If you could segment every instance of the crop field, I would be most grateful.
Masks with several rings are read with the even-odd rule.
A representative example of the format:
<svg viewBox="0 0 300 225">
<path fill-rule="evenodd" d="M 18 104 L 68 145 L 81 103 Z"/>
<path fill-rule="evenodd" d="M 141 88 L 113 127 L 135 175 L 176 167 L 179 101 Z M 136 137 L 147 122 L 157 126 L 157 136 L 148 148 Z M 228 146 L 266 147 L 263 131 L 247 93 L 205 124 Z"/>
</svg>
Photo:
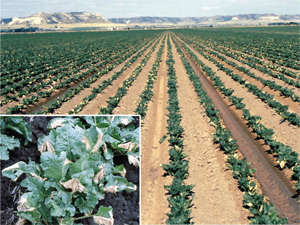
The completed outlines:
<svg viewBox="0 0 300 225">
<path fill-rule="evenodd" d="M 148 224 L 229 224 L 271 224 L 300 223 L 299 203 L 300 183 L 300 78 L 299 27 L 264 28 L 218 28 L 93 32 L 42 34 L 2 35 L 1 80 L 1 114 L 8 114 L 122 114 L 141 115 L 141 224 Z"/>
</svg>

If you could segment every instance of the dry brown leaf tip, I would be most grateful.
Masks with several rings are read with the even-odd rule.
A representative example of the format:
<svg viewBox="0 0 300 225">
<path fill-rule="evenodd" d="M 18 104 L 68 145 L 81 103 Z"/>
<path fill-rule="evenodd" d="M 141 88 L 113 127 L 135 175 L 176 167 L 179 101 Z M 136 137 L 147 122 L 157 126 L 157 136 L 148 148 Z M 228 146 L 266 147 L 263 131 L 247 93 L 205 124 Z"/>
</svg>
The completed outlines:
<svg viewBox="0 0 300 225">
<path fill-rule="evenodd" d="M 18 205 L 17 207 L 18 211 L 34 211 L 35 209 L 34 207 L 28 208 L 27 205 L 27 198 L 21 197 L 19 201 L 18 200 Z"/>
<path fill-rule="evenodd" d="M 128 159 L 129 163 L 135 166 L 135 167 L 139 167 L 139 161 L 137 157 L 130 155 L 128 155 Z"/>
<path fill-rule="evenodd" d="M 120 123 L 126 126 L 130 123 L 129 119 L 125 117 L 126 118 L 121 118 L 120 121 Z"/>
<path fill-rule="evenodd" d="M 63 126 L 63 121 L 64 123 L 65 119 L 57 119 L 55 120 L 51 123 L 51 124 L 49 128 L 51 129 L 55 129 L 54 128 Z"/>
<path fill-rule="evenodd" d="M 17 225 L 25 225 L 26 224 L 26 220 L 24 218 L 20 217 L 19 218 L 16 224 Z"/>
<path fill-rule="evenodd" d="M 117 193 L 118 189 L 118 187 L 116 186 L 110 186 L 106 188 L 103 189 L 107 192 L 116 193 Z"/>
<path fill-rule="evenodd" d="M 99 225 L 113 225 L 114 223 L 113 213 L 111 212 L 109 212 L 110 216 L 110 218 L 107 218 L 99 216 L 93 216 L 94 222 Z"/>
<path fill-rule="evenodd" d="M 44 141 L 40 148 L 39 149 L 39 150 L 41 153 L 45 151 L 48 151 L 53 153 L 54 155 L 56 152 L 54 148 L 50 142 L 46 141 Z"/>
<path fill-rule="evenodd" d="M 135 145 L 135 143 L 129 142 L 127 143 L 117 145 L 119 146 L 117 147 L 124 148 L 129 152 L 131 152 Z"/>
<path fill-rule="evenodd" d="M 100 180 L 100 179 L 104 179 L 105 175 L 105 172 L 104 165 L 100 165 L 102 166 L 99 166 L 100 171 L 95 175 L 93 179 L 96 184 L 98 184 Z"/>
<path fill-rule="evenodd" d="M 124 177 L 126 176 L 126 172 L 127 172 L 125 168 L 123 170 L 119 172 L 123 178 Z"/>
<path fill-rule="evenodd" d="M 87 150 L 91 148 L 90 144 L 88 140 L 84 135 L 82 138 L 82 144 L 83 142 L 86 146 L 86 150 Z"/>
<path fill-rule="evenodd" d="M 60 184 L 61 184 L 67 189 L 72 189 L 72 193 L 76 192 L 76 191 L 80 192 L 84 192 L 85 190 L 85 188 L 80 182 L 77 178 L 74 178 L 66 182 L 60 182 Z"/>
<path fill-rule="evenodd" d="M 100 144 L 102 140 L 103 134 L 101 133 L 99 133 L 97 137 L 97 141 L 92 150 L 91 153 L 98 152 L 98 149 Z"/>
</svg>

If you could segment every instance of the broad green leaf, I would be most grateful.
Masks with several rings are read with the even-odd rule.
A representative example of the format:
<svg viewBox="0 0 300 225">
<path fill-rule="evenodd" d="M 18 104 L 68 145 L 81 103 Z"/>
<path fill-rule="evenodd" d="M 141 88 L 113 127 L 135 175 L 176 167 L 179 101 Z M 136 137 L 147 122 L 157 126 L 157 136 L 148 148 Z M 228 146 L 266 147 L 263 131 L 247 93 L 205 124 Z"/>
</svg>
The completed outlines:
<svg viewBox="0 0 300 225">
<path fill-rule="evenodd" d="M 64 217 L 69 213 L 70 216 L 74 216 L 75 214 L 75 208 L 72 204 L 72 197 L 71 192 L 59 191 L 57 192 L 53 192 L 51 193 L 52 197 L 50 199 L 50 197 L 46 199 L 46 205 L 49 207 L 51 207 L 51 216 L 56 217 Z"/>
<path fill-rule="evenodd" d="M 116 192 L 120 192 L 124 190 L 131 191 L 132 191 L 136 190 L 136 186 L 132 183 L 127 181 L 127 179 L 123 177 L 115 176 L 111 174 L 109 175 L 107 175 L 106 180 L 107 182 L 105 186 L 106 188 L 112 186 L 116 186 L 118 187 L 118 191 Z"/>
<path fill-rule="evenodd" d="M 1 149 L 0 159 L 3 160 L 8 160 L 9 158 L 9 154 L 8 150 L 13 150 L 15 148 L 20 147 L 20 143 L 19 140 L 13 137 L 10 137 L 4 134 L 1 134 L 0 139 L 1 137 L 1 145 L 0 149 Z"/>
<path fill-rule="evenodd" d="M 110 218 L 110 213 L 112 213 L 112 209 L 113 210 L 111 206 L 108 207 L 100 206 L 96 214 L 94 214 L 94 216 L 98 216 L 108 218 Z"/>
<path fill-rule="evenodd" d="M 80 158 L 83 153 L 84 153 L 86 148 L 84 143 L 82 142 L 83 138 L 82 139 L 83 135 L 75 129 L 72 125 L 68 123 L 63 126 L 56 129 L 57 135 L 55 143 L 55 149 L 57 153 L 66 152 L 67 152 L 67 157 L 71 160 L 74 158 Z"/>
<path fill-rule="evenodd" d="M 69 167 L 69 163 L 65 165 L 66 157 L 66 152 L 62 152 L 60 157 L 58 157 L 56 156 L 50 159 L 47 157 L 43 158 L 43 155 L 48 156 L 52 155 L 43 153 L 41 159 L 42 164 L 46 165 L 49 165 L 44 168 L 45 172 L 45 177 L 50 178 L 52 178 L 58 180 L 58 181 L 65 177 L 66 174 Z"/>
<path fill-rule="evenodd" d="M 92 193 L 88 193 L 86 198 L 78 198 L 75 202 L 75 206 L 79 209 L 81 213 L 87 213 L 92 211 L 98 202 L 98 199 L 96 194 Z"/>
<path fill-rule="evenodd" d="M 59 221 L 59 225 L 74 225 L 74 222 L 72 218 L 70 217 L 67 217 L 58 219 Z"/>
<path fill-rule="evenodd" d="M 35 211 L 22 211 L 18 212 L 18 216 L 19 215 L 23 218 L 27 220 L 32 222 L 32 224 L 36 224 L 36 222 L 40 221 L 41 215 L 39 211 L 37 210 L 33 210 Z"/>
<path fill-rule="evenodd" d="M 91 185 L 92 183 L 92 178 L 93 178 L 95 174 L 94 175 L 94 170 L 91 168 L 88 169 L 83 171 L 72 175 L 71 177 L 73 178 L 77 178 L 80 182 L 81 184 L 86 185 Z"/>
<path fill-rule="evenodd" d="M 22 181 L 21 184 L 22 187 L 25 187 L 30 191 L 34 193 L 34 199 L 38 202 L 43 202 L 47 195 L 46 191 L 44 187 L 44 181 L 38 178 L 34 177 L 28 177 L 28 178 Z"/>
<path fill-rule="evenodd" d="M 32 136 L 31 131 L 28 124 L 27 123 L 22 117 L 18 116 L 13 116 L 11 117 L 6 117 L 5 119 L 6 121 L 4 130 L 5 128 L 5 130 L 9 129 L 13 130 L 20 134 L 24 136 L 25 140 L 25 145 L 29 144 L 28 143 L 28 141 L 32 141 Z"/>
</svg>

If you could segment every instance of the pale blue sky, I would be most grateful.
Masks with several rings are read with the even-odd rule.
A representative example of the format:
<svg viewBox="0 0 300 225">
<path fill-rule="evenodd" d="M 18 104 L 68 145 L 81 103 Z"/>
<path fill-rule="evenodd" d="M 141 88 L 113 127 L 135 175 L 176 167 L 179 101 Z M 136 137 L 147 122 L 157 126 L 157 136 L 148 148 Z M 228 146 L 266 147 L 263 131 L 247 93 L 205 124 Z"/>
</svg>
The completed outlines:
<svg viewBox="0 0 300 225">
<path fill-rule="evenodd" d="M 1 18 L 7 18 L 15 16 L 20 17 L 28 16 L 41 11 L 46 13 L 57 12 L 83 12 L 101 13 L 105 18 L 122 17 L 155 16 L 184 17 L 197 17 L 219 15 L 230 15 L 254 13 L 296 14 L 300 13 L 300 0 L 125 0 L 42 0 L 1 0 Z"/>
</svg>

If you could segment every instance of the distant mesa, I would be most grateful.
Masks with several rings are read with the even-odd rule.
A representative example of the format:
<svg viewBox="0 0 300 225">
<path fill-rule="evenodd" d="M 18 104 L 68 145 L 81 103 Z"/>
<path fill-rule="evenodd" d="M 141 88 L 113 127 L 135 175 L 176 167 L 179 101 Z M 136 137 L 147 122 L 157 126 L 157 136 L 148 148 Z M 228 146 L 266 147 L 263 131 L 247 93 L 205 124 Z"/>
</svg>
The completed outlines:
<svg viewBox="0 0 300 225">
<path fill-rule="evenodd" d="M 246 14 L 221 16 L 223 15 L 200 17 L 155 17 L 145 16 L 129 18 L 114 18 L 106 19 L 99 13 L 78 12 L 60 13 L 52 13 L 48 14 L 43 12 L 40 12 L 27 17 L 17 17 L 2 19 L 0 19 L 1 26 L 35 26 L 51 24 L 79 24 L 81 23 L 88 24 L 115 23 L 121 25 L 137 25 L 142 24 L 161 25 L 165 24 L 177 26 L 178 25 L 193 25 L 193 26 L 209 24 L 220 25 L 254 24 L 266 24 L 275 22 L 300 22 L 300 14 L 292 15 L 276 15 L 271 13 L 267 14 Z"/>
<path fill-rule="evenodd" d="M 15 25 L 22 25 L 31 26 L 49 24 L 66 24 L 87 23 L 104 23 L 108 22 L 106 19 L 102 17 L 101 13 L 95 13 L 79 12 L 59 13 L 55 13 L 47 14 L 43 12 L 39 12 L 28 17 L 16 17 L 5 19 L 0 19 L 1 24 L 4 25 L 14 26 Z"/>
</svg>

